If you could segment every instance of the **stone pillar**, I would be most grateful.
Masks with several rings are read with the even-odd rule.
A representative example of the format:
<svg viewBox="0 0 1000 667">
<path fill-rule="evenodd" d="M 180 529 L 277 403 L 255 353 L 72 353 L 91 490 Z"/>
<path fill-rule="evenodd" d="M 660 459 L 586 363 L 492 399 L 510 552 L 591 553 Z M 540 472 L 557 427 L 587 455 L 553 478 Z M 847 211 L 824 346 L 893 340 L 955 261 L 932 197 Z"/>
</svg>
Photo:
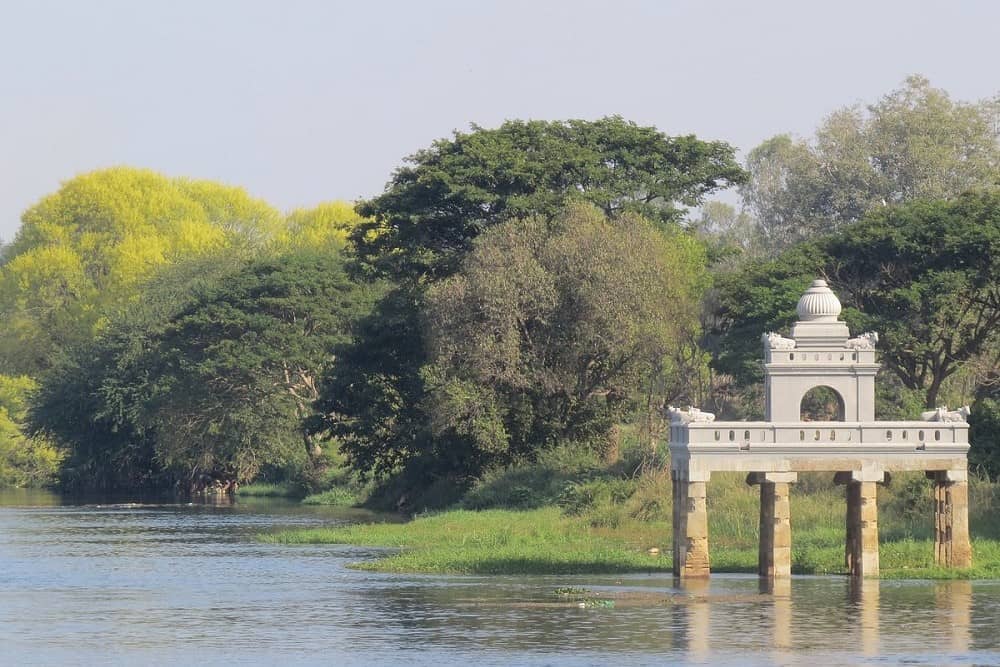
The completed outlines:
<svg viewBox="0 0 1000 667">
<path fill-rule="evenodd" d="M 884 472 L 877 470 L 863 470 L 837 473 L 834 481 L 846 485 L 846 498 L 847 502 L 846 525 L 845 564 L 850 575 L 856 577 L 877 577 L 879 573 L 879 550 L 877 496 L 876 485 L 884 480 L 885 476 Z"/>
<path fill-rule="evenodd" d="M 862 482 L 853 482 L 847 485 L 847 515 L 849 548 L 848 569 L 851 575 L 857 577 L 877 577 L 879 573 L 879 553 L 878 520 L 876 481 L 864 481 Z"/>
<path fill-rule="evenodd" d="M 935 562 L 944 567 L 961 568 L 971 567 L 972 559 L 968 525 L 968 491 L 967 470 L 951 470 L 928 473 L 934 481 L 935 519 Z"/>
<path fill-rule="evenodd" d="M 706 497 L 706 486 L 710 474 L 703 473 L 692 476 L 689 471 L 673 470 L 672 474 L 673 492 L 673 574 L 679 578 L 706 577 L 710 575 L 709 560 L 708 531 Z"/>
<path fill-rule="evenodd" d="M 789 577 L 791 572 L 790 484 L 797 481 L 797 472 L 771 472 L 769 473 L 750 473 L 747 478 L 747 483 L 751 485 L 760 485 L 760 500 L 758 572 L 762 578 Z"/>
</svg>

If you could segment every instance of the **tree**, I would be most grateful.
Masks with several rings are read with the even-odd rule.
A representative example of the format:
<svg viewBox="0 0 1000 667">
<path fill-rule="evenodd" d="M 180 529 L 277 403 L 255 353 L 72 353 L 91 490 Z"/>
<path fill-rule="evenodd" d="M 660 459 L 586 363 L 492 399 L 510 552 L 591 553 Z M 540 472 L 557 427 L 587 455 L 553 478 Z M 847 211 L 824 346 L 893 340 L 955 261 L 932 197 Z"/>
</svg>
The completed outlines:
<svg viewBox="0 0 1000 667">
<path fill-rule="evenodd" d="M 438 471 L 463 478 L 480 473 L 485 466 L 532 457 L 546 447 L 569 442 L 596 449 L 607 447 L 611 427 L 634 405 L 635 394 L 689 330 L 696 328 L 704 255 L 699 245 L 678 231 L 669 239 L 645 220 L 629 214 L 611 221 L 594 207 L 575 205 L 551 219 L 539 216 L 500 224 L 481 234 L 461 264 L 458 273 L 430 288 L 423 320 L 430 358 L 421 375 L 426 389 L 425 409 L 430 418 L 429 452 L 391 442 L 349 440 L 344 444 L 354 461 L 360 459 L 389 471 L 412 456 L 434 461 Z"/>
<path fill-rule="evenodd" d="M 249 197 L 243 190 L 209 182 L 167 178 L 151 171 L 120 167 L 92 172 L 76 177 L 26 211 L 14 242 L 4 247 L 0 277 L 0 371 L 36 375 L 49 367 L 60 353 L 89 341 L 104 325 L 110 311 L 136 301 L 140 285 L 158 268 L 187 257 L 211 254 L 224 248 L 228 253 L 249 256 L 258 251 L 284 227 L 282 217 L 267 204 Z"/>
<path fill-rule="evenodd" d="M 773 137 L 750 151 L 746 162 L 750 177 L 741 190 L 746 205 L 756 218 L 771 247 L 779 248 L 856 220 L 880 207 L 921 199 L 946 199 L 970 189 L 1000 185 L 1000 141 L 994 100 L 973 104 L 952 101 L 945 91 L 933 88 L 924 77 L 911 76 L 897 89 L 863 109 L 855 105 L 836 111 L 821 124 L 812 141 L 796 140 L 786 134 Z"/>
<path fill-rule="evenodd" d="M 410 465 L 428 452 L 449 453 L 446 443 L 434 443 L 431 415 L 427 412 L 426 377 L 420 372 L 428 358 L 420 324 L 427 286 L 454 273 L 480 233 L 506 221 L 535 216 L 552 217 L 571 199 L 585 199 L 608 213 L 642 211 L 665 228 L 678 219 L 681 206 L 696 205 L 707 193 L 739 181 L 744 177 L 728 145 L 689 137 L 670 138 L 657 131 L 614 117 L 593 121 L 510 121 L 493 130 L 476 127 L 416 153 L 394 175 L 383 194 L 357 206 L 359 213 L 371 219 L 356 228 L 350 238 L 364 275 L 389 277 L 397 283 L 359 326 L 358 341 L 338 351 L 341 361 L 324 381 L 318 406 L 324 417 L 315 428 L 337 434 L 352 453 L 351 464 L 358 470 L 388 475 L 408 460 Z M 428 454 L 427 469 L 433 469 L 443 461 Z"/>
<path fill-rule="evenodd" d="M 758 256 L 762 251 L 759 234 L 753 219 L 749 214 L 721 201 L 707 201 L 701 207 L 699 217 L 688 222 L 687 228 L 706 243 L 710 253 L 715 262 L 725 262 L 733 256 L 745 260 Z"/>
<path fill-rule="evenodd" d="M 329 350 L 348 339 L 350 323 L 368 306 L 368 296 L 347 278 L 338 255 L 327 253 L 301 253 L 253 263 L 172 319 L 155 346 L 151 366 L 155 380 L 139 420 L 155 430 L 157 459 L 178 477 L 192 479 L 201 473 L 241 483 L 253 478 L 263 465 L 305 468 L 310 456 L 319 456 L 319 443 L 313 441 L 303 427 L 317 397 L 317 379 L 333 360 Z"/>
<path fill-rule="evenodd" d="M 965 194 L 951 201 L 918 202 L 881 209 L 816 241 L 795 247 L 771 262 L 757 264 L 721 283 L 721 314 L 722 351 L 716 362 L 719 367 L 749 382 L 758 377 L 759 336 L 763 331 L 784 329 L 794 318 L 794 305 L 811 278 L 824 276 L 844 302 L 844 317 L 854 331 L 876 330 L 880 335 L 881 361 L 907 389 L 922 393 L 926 407 L 935 407 L 943 382 L 995 340 L 1000 318 L 1000 190 Z"/>
<path fill-rule="evenodd" d="M 223 250 L 214 254 L 192 257 L 158 268 L 137 288 L 142 298 L 110 311 L 106 326 L 90 341 L 70 349 L 56 359 L 40 378 L 38 390 L 33 395 L 24 428 L 29 434 L 44 436 L 60 444 L 68 454 L 59 472 L 61 487 L 72 492 L 114 491 L 125 489 L 159 489 L 173 485 L 173 479 L 156 461 L 154 433 L 139 418 L 141 409 L 150 399 L 150 352 L 163 334 L 165 326 L 200 297 L 216 288 L 245 267 L 246 259 Z"/>
<path fill-rule="evenodd" d="M 352 236 L 360 259 L 377 272 L 399 280 L 435 280 L 452 274 L 471 247 L 473 239 L 493 224 L 534 215 L 552 216 L 571 198 L 580 198 L 593 204 L 610 216 L 632 210 L 664 224 L 678 221 L 684 206 L 696 206 L 710 192 L 742 182 L 744 174 L 734 160 L 734 149 L 723 142 L 704 142 L 692 136 L 669 137 L 652 127 L 642 127 L 615 116 L 593 121 L 507 121 L 495 130 L 473 126 L 471 133 L 456 132 L 451 140 L 443 139 L 407 158 L 410 165 L 397 169 L 383 194 L 360 204 L 357 211 L 372 220 L 358 227 Z"/>
<path fill-rule="evenodd" d="M 969 455 L 969 461 L 973 469 L 986 474 L 990 479 L 996 480 L 1000 475 L 1000 391 L 998 391 L 998 377 L 994 375 L 978 387 L 969 420 L 970 424 L 969 440 L 971 444 Z"/>
<path fill-rule="evenodd" d="M 55 482 L 57 469 L 63 454 L 44 438 L 24 436 L 19 425 L 24 418 L 30 393 L 36 389 L 36 383 L 28 377 L 0 376 L 0 486 L 44 486 Z"/>
<path fill-rule="evenodd" d="M 284 245 L 294 248 L 305 249 L 316 249 L 330 247 L 342 250 L 347 246 L 348 238 L 355 228 L 365 221 L 355 210 L 354 205 L 343 201 L 331 201 L 322 203 L 310 209 L 297 209 L 288 214 L 282 236 Z"/>
<path fill-rule="evenodd" d="M 975 357 L 994 337 L 1000 318 L 1000 190 L 987 193 L 968 193 L 953 201 L 923 202 L 876 212 L 864 224 L 851 226 L 825 243 L 826 254 L 840 261 L 829 267 L 831 277 L 842 287 L 859 312 L 854 319 L 857 329 L 880 331 L 881 362 L 891 369 L 906 387 L 924 392 L 928 408 L 936 406 L 942 382 L 959 370 L 961 364 Z"/>
<path fill-rule="evenodd" d="M 194 285 L 194 272 L 171 271 L 175 283 L 190 286 L 187 295 L 176 302 L 172 289 L 145 313 L 127 312 L 71 363 L 59 365 L 47 374 L 30 420 L 35 432 L 50 433 L 71 449 L 70 470 L 84 473 L 105 488 L 134 488 L 145 483 L 160 487 L 175 481 L 195 488 L 203 479 L 246 482 L 265 466 L 302 471 L 318 456 L 319 443 L 311 441 L 304 426 L 316 395 L 317 379 L 334 360 L 329 350 L 348 339 L 350 323 L 370 304 L 370 291 L 348 280 L 338 253 L 302 251 L 255 261 L 244 267 L 219 273 L 215 280 Z"/>
<path fill-rule="evenodd" d="M 427 359 L 425 343 L 420 332 L 423 294 L 411 286 L 393 286 L 378 299 L 369 313 L 357 322 L 355 340 L 334 349 L 338 362 L 330 367 L 321 382 L 319 396 L 315 404 L 316 416 L 310 424 L 312 434 L 329 434 L 338 440 L 352 468 L 363 477 L 385 477 L 400 470 L 405 462 L 413 462 L 421 453 L 431 450 L 431 435 L 428 416 L 424 409 L 425 387 L 420 371 Z"/>
</svg>

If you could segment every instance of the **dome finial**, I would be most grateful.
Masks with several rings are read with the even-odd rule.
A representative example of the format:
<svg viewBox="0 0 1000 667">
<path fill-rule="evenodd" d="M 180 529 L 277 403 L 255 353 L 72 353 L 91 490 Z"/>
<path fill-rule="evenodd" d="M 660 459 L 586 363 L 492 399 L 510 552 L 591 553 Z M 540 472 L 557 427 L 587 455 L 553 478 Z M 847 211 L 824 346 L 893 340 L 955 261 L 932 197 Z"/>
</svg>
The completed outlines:
<svg viewBox="0 0 1000 667">
<path fill-rule="evenodd" d="M 841 303 L 833 292 L 828 286 L 825 280 L 815 279 L 798 302 L 797 309 L 799 320 L 803 322 L 835 322 L 842 309 Z"/>
</svg>

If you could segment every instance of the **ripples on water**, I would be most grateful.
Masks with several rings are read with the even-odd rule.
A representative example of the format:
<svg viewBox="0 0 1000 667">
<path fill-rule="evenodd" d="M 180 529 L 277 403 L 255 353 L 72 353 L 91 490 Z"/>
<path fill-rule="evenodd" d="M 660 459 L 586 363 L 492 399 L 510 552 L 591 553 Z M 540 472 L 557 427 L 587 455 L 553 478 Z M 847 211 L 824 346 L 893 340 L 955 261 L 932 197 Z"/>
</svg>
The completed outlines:
<svg viewBox="0 0 1000 667">
<path fill-rule="evenodd" d="M 348 569 L 344 565 L 375 556 L 375 550 L 343 546 L 289 546 L 257 543 L 252 536 L 263 531 L 372 519 L 360 513 L 294 506 L 278 501 L 243 503 L 231 508 L 196 505 L 59 506 L 50 496 L 0 495 L 0 664 L 314 664 L 495 665 L 786 664 L 1000 664 L 1000 582 L 866 582 L 858 588 L 836 577 L 795 578 L 788 589 L 761 594 L 755 577 L 714 576 L 707 588 L 675 588 L 670 577 L 637 575 L 624 577 L 446 577 L 374 574 Z M 584 586 L 604 595 L 626 595 L 614 609 L 582 609 L 560 602 L 551 592 L 558 586 Z"/>
</svg>

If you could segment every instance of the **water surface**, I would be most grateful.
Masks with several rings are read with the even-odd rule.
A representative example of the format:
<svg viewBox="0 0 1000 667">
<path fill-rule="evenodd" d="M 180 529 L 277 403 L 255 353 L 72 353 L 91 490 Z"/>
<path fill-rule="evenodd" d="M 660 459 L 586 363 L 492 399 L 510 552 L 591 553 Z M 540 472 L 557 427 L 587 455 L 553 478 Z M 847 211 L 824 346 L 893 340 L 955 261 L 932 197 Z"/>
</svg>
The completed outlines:
<svg viewBox="0 0 1000 667">
<path fill-rule="evenodd" d="M 787 587 L 762 592 L 755 577 L 715 575 L 708 586 L 677 587 L 664 575 L 603 576 L 457 577 L 378 574 L 349 569 L 348 564 L 377 556 L 378 550 L 346 546 L 263 545 L 253 537 L 263 531 L 378 519 L 363 512 L 303 507 L 280 501 L 241 502 L 234 506 L 138 504 L 64 504 L 55 495 L 0 493 L 0 665 L 199 664 L 469 665 L 824 664 L 1000 664 L 1000 582 L 867 582 L 859 587 L 840 577 L 795 577 Z M 561 586 L 587 587 L 599 597 L 618 597 L 614 608 L 583 609 L 552 593 Z"/>
</svg>

